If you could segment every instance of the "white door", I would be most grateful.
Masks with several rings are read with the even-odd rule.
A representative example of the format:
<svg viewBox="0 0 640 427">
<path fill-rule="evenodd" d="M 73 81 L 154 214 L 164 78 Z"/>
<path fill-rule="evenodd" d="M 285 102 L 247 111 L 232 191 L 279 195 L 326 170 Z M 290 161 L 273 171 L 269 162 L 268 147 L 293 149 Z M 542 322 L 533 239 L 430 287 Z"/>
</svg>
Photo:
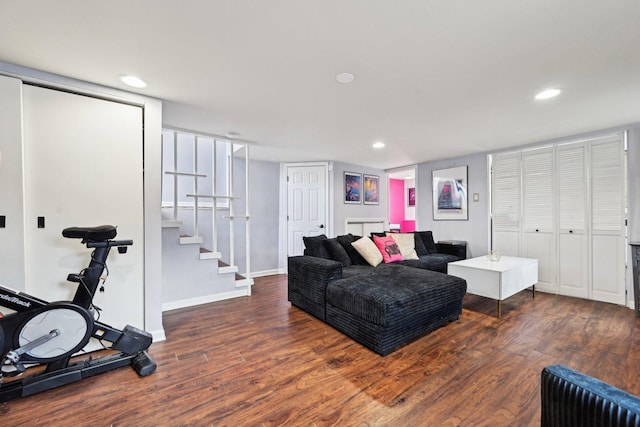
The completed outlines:
<svg viewBox="0 0 640 427">
<path fill-rule="evenodd" d="M 287 231 L 288 239 L 287 252 L 288 256 L 302 255 L 304 250 L 302 236 L 315 236 L 327 233 L 326 211 L 327 201 L 327 171 L 324 165 L 316 166 L 293 166 L 287 167 L 287 212 L 288 220 Z"/>
<path fill-rule="evenodd" d="M 553 177 L 554 165 L 554 154 L 553 147 L 522 152 L 523 202 L 523 218 L 522 257 L 538 259 L 539 270 L 537 287 L 548 292 L 557 292 L 556 273 L 556 244 L 554 198 L 555 194 L 555 185 Z"/>
<path fill-rule="evenodd" d="M 24 85 L 23 91 L 24 155 L 25 195 L 26 291 L 40 298 L 52 301 L 72 298 L 77 285 L 66 280 L 68 273 L 77 273 L 89 263 L 90 251 L 76 239 L 64 239 L 60 232 L 68 226 L 93 226 L 108 224 L 118 226 L 118 239 L 133 239 L 134 243 L 125 255 L 113 250 L 108 260 L 109 273 L 105 294 L 98 294 L 94 302 L 103 309 L 101 320 L 115 327 L 123 327 L 126 323 L 139 327 L 144 327 L 143 287 L 144 283 L 143 268 L 144 241 L 143 234 L 142 108 L 134 106 L 38 87 Z"/>
<path fill-rule="evenodd" d="M 520 153 L 509 153 L 493 156 L 491 167 L 491 195 L 492 241 L 491 248 L 504 255 L 516 257 L 520 255 L 521 198 L 521 174 Z"/>
<path fill-rule="evenodd" d="M 22 89 L 22 81 L 18 79 L 0 76 L 0 284 L 21 291 L 25 291 L 24 244 L 24 200 L 22 188 L 23 179 L 22 134 L 22 111 L 21 107 Z"/>
<path fill-rule="evenodd" d="M 592 143 L 590 150 L 591 184 L 591 202 L 592 254 L 591 260 L 592 266 L 592 299 L 618 304 L 625 304 L 625 251 L 624 236 L 625 178 L 624 155 L 624 145 L 621 134 Z"/>
<path fill-rule="evenodd" d="M 588 206 L 586 172 L 586 146 L 583 142 L 558 146 L 556 154 L 557 168 L 558 213 L 558 270 L 559 294 L 585 298 L 589 298 L 589 263 L 587 218 Z"/>
</svg>

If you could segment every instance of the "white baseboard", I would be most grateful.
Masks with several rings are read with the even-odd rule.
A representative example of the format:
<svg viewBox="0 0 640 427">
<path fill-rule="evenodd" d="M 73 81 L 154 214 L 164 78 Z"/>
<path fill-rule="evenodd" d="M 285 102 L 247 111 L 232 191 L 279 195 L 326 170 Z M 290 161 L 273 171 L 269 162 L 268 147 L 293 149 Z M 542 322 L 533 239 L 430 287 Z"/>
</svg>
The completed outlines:
<svg viewBox="0 0 640 427">
<path fill-rule="evenodd" d="M 147 331 L 152 335 L 153 339 L 152 337 L 154 343 L 157 342 L 164 341 L 166 340 L 166 336 L 163 328 L 162 330 L 151 331 Z"/>
<path fill-rule="evenodd" d="M 286 274 L 286 271 L 283 269 L 274 269 L 272 270 L 267 270 L 255 272 L 250 272 L 250 277 L 254 278 L 259 277 L 282 274 Z"/>
<path fill-rule="evenodd" d="M 233 291 L 217 294 L 208 295 L 192 298 L 168 302 L 162 304 L 162 312 L 169 311 L 214 302 L 239 297 L 246 296 L 246 290 L 239 290 L 237 291 Z"/>
</svg>

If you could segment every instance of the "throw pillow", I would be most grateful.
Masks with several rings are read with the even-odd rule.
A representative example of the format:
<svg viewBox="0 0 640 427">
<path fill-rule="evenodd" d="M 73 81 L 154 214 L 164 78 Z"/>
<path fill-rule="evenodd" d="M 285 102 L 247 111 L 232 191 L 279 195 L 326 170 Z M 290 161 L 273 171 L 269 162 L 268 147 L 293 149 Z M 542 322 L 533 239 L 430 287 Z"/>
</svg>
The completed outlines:
<svg viewBox="0 0 640 427">
<path fill-rule="evenodd" d="M 415 249 L 415 239 L 413 234 L 409 233 L 391 233 L 387 236 L 390 236 L 394 239 L 398 246 L 404 260 L 413 259 L 419 259 Z"/>
<path fill-rule="evenodd" d="M 348 267 L 352 265 L 351 259 L 343 247 L 336 238 L 331 238 L 323 241 L 332 259 L 341 263 L 344 267 Z"/>
<path fill-rule="evenodd" d="M 437 253 L 437 249 L 433 239 L 433 236 L 431 231 L 423 231 L 421 232 L 416 232 L 416 234 L 418 234 L 422 240 L 426 248 L 428 254 L 430 254 Z"/>
<path fill-rule="evenodd" d="M 331 259 L 331 257 L 323 242 L 325 240 L 327 240 L 327 235 L 322 234 L 318 236 L 310 237 L 304 236 L 303 240 L 305 247 L 304 255 L 307 255 L 327 259 Z"/>
<path fill-rule="evenodd" d="M 377 247 L 371 239 L 365 236 L 351 243 L 351 244 L 356 250 L 371 266 L 375 267 L 383 261 L 383 257 Z"/>
<path fill-rule="evenodd" d="M 429 255 L 429 254 L 426 248 L 420 235 L 419 234 L 414 232 L 413 234 L 414 238 L 415 248 L 417 255 L 420 256 Z"/>
<path fill-rule="evenodd" d="M 374 242 L 381 254 L 385 263 L 389 263 L 403 260 L 403 257 L 398 246 L 393 237 L 389 236 L 383 237 L 374 236 Z"/>
<path fill-rule="evenodd" d="M 354 236 L 353 234 L 349 233 L 350 234 L 337 236 L 337 240 L 344 248 L 349 256 L 351 260 L 352 265 L 367 265 L 367 262 L 358 252 L 351 244 L 355 241 L 361 238 L 361 236 Z"/>
</svg>

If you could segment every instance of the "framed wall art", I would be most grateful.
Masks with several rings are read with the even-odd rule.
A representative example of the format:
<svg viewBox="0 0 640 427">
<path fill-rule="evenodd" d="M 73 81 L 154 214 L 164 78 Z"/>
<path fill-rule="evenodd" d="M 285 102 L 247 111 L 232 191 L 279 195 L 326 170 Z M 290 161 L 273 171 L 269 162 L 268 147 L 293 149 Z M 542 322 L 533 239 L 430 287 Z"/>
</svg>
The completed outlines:
<svg viewBox="0 0 640 427">
<path fill-rule="evenodd" d="M 344 172 L 344 203 L 349 204 L 361 204 L 362 175 L 357 173 Z"/>
<path fill-rule="evenodd" d="M 407 204 L 409 207 L 414 206 L 415 206 L 416 202 L 416 194 L 415 187 L 411 187 L 413 188 L 408 188 L 407 199 Z"/>
<path fill-rule="evenodd" d="M 467 166 L 462 166 L 432 171 L 433 205 L 433 220 L 468 220 L 468 199 L 467 195 L 468 181 Z"/>
<path fill-rule="evenodd" d="M 372 175 L 368 175 L 364 174 L 364 205 L 379 205 L 379 177 Z"/>
</svg>

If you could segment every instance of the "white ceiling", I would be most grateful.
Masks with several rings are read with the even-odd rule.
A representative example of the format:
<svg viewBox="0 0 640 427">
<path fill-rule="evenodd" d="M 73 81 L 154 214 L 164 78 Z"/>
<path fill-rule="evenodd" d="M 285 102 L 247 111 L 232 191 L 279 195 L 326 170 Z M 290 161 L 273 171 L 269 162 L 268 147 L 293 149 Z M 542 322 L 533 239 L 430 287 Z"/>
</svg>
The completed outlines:
<svg viewBox="0 0 640 427">
<path fill-rule="evenodd" d="M 237 132 L 244 139 L 256 142 L 251 157 L 279 161 L 334 160 L 380 168 L 390 168 L 561 137 L 640 121 L 640 0 L 251 0 L 99 0 L 0 0 L 0 60 L 112 87 L 125 88 L 117 76 L 136 73 L 150 84 L 138 92 L 164 100 L 164 124 L 214 134 Z M 564 91 L 559 97 L 542 102 L 532 100 L 536 92 L 554 86 Z M 355 80 L 347 86 L 336 82 L 335 76 L 343 71 L 355 74 Z M 370 145 L 380 139 L 387 147 L 376 152 Z"/>
</svg>

